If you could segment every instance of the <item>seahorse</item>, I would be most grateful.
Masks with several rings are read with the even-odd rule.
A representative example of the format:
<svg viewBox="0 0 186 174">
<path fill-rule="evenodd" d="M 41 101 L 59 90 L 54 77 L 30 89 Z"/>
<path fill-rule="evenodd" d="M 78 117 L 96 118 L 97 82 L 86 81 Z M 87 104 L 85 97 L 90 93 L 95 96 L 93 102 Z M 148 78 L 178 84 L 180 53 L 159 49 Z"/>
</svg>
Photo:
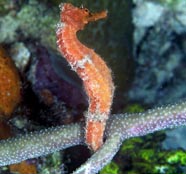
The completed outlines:
<svg viewBox="0 0 186 174">
<path fill-rule="evenodd" d="M 83 7 L 78 8 L 69 3 L 62 3 L 60 6 L 61 11 L 60 16 L 60 21 L 57 25 L 56 33 L 57 37 L 57 43 L 59 50 L 64 58 L 67 60 L 71 67 L 79 76 L 82 79 L 84 88 L 88 97 L 89 105 L 88 111 L 85 115 L 86 119 L 86 128 L 85 137 L 86 143 L 91 150 L 95 151 L 100 148 L 103 143 L 103 138 L 106 122 L 110 113 L 114 90 L 114 86 L 112 78 L 111 71 L 103 60 L 99 55 L 95 53 L 93 49 L 87 47 L 80 42 L 77 37 L 77 31 L 83 30 L 85 25 L 89 22 L 104 18 L 107 16 L 107 12 L 103 11 L 96 13 L 92 13 L 87 9 Z"/>
</svg>

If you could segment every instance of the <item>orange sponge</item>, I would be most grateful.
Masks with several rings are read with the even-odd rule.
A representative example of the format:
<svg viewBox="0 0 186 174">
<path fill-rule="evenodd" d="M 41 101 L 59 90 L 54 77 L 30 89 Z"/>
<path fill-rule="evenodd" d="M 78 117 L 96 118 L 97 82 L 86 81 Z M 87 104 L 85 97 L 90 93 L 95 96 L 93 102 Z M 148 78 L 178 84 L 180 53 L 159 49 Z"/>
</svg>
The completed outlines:
<svg viewBox="0 0 186 174">
<path fill-rule="evenodd" d="M 13 111 L 19 102 L 20 102 L 21 96 L 20 92 L 21 86 L 19 75 L 17 70 L 15 66 L 13 61 L 9 58 L 5 52 L 1 45 L 0 47 L 0 118 L 1 118 L 5 116 L 10 116 Z"/>
</svg>

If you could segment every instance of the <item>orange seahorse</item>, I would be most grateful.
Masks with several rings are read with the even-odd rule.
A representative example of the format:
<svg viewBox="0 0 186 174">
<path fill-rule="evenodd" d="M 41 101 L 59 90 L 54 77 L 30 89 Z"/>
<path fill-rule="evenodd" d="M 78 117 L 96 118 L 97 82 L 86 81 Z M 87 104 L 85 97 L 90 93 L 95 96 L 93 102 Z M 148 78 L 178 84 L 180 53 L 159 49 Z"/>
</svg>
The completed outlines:
<svg viewBox="0 0 186 174">
<path fill-rule="evenodd" d="M 111 72 L 104 61 L 102 60 L 100 56 L 95 53 L 94 50 L 89 48 L 84 45 L 78 40 L 76 35 L 77 31 L 82 30 L 87 23 L 91 21 L 95 21 L 99 19 L 105 18 L 108 12 L 104 11 L 97 13 L 90 13 L 88 9 L 82 7 L 78 8 L 69 3 L 63 3 L 60 5 L 61 13 L 60 18 L 60 22 L 57 26 L 57 32 L 56 30 L 57 38 L 57 44 L 61 53 L 66 59 L 69 63 L 74 71 L 76 71 L 80 78 L 82 79 L 84 87 L 89 99 L 89 106 L 88 111 L 86 114 L 86 131 L 85 136 L 86 142 L 90 148 L 95 151 L 102 145 L 103 141 L 103 136 L 107 119 L 110 112 L 110 109 L 112 102 L 114 90 L 114 86 L 112 81 Z"/>
</svg>

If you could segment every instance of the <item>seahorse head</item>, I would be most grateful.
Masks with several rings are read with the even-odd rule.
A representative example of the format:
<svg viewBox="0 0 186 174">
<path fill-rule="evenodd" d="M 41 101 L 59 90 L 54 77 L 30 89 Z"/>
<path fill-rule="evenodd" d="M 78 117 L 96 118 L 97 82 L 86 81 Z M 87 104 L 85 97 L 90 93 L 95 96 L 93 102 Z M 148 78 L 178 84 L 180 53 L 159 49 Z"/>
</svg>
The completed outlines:
<svg viewBox="0 0 186 174">
<path fill-rule="evenodd" d="M 69 3 L 63 3 L 60 5 L 61 11 L 61 22 L 62 22 L 68 25 L 73 27 L 77 30 L 79 30 L 83 29 L 86 24 L 91 21 L 95 21 L 102 18 L 105 18 L 108 12 L 104 11 L 96 13 L 92 13 L 87 9 L 83 7 L 78 8 Z"/>
</svg>

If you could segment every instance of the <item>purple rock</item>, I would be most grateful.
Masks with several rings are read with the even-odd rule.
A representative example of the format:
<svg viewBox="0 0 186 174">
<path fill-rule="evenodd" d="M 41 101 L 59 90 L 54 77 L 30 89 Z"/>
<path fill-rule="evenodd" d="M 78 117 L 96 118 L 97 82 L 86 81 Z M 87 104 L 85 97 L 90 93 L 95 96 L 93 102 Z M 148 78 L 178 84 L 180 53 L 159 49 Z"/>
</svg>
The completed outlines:
<svg viewBox="0 0 186 174">
<path fill-rule="evenodd" d="M 68 106 L 72 108 L 79 108 L 79 110 L 82 106 L 84 108 L 88 106 L 88 103 L 86 94 L 84 90 L 83 91 L 82 82 L 80 78 L 71 70 L 68 64 L 64 58 L 48 52 L 45 48 L 41 47 L 37 49 L 37 58 L 32 65 L 31 71 L 29 76 L 33 86 L 33 91 L 34 89 L 35 93 L 39 95 L 41 99 L 46 100 L 48 97 L 48 100 L 53 100 L 54 104 L 56 102 L 63 102 Z M 45 95 L 43 98 L 43 94 Z"/>
</svg>

